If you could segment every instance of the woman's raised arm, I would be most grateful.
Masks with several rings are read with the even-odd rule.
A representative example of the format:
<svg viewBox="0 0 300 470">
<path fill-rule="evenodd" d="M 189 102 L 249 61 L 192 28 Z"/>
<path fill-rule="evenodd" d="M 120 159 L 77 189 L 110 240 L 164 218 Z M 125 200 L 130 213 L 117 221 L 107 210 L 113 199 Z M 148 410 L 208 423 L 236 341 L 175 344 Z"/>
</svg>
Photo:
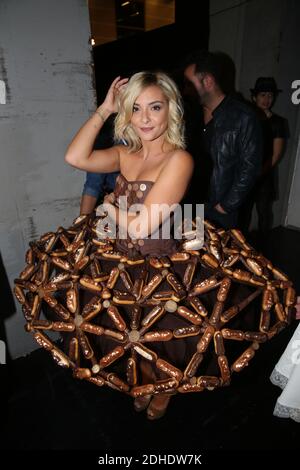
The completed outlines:
<svg viewBox="0 0 300 470">
<path fill-rule="evenodd" d="M 123 79 L 117 77 L 112 83 L 104 101 L 95 112 L 80 129 L 75 136 L 69 146 L 65 155 L 65 161 L 71 165 L 79 169 L 91 172 L 110 172 L 119 170 L 119 146 L 112 147 L 108 149 L 93 151 L 94 142 L 106 119 L 113 113 L 117 112 L 117 96 L 120 90 L 124 87 L 128 80 L 127 78 Z"/>
</svg>

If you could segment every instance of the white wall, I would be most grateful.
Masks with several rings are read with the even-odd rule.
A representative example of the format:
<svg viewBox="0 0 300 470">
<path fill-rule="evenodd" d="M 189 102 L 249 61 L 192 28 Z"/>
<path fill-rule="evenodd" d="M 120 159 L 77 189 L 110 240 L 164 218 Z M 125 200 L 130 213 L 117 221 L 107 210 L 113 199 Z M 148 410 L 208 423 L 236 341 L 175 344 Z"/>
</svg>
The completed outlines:
<svg viewBox="0 0 300 470">
<path fill-rule="evenodd" d="M 279 77 L 282 87 L 286 91 L 289 99 L 285 101 L 283 95 L 278 103 L 283 115 L 288 117 L 289 121 L 291 136 L 288 149 L 287 158 L 282 159 L 280 170 L 284 176 L 281 179 L 281 191 L 284 196 L 277 204 L 280 208 L 280 202 L 283 208 L 283 215 L 282 220 L 285 225 L 294 227 L 300 229 L 300 212 L 299 208 L 300 196 L 300 179 L 299 164 L 300 160 L 299 149 L 300 127 L 300 104 L 292 103 L 292 95 L 295 90 L 291 88 L 293 80 L 300 80 L 300 64 L 299 55 L 300 33 L 299 23 L 300 13 L 300 3 L 296 0 L 287 0 L 284 14 L 286 27 L 284 29 L 282 37 L 282 45 L 280 53 L 280 62 Z"/>
<path fill-rule="evenodd" d="M 295 164 L 293 170 L 293 174 L 291 188 L 289 195 L 286 218 L 285 222 L 288 227 L 300 229 L 300 114 L 299 112 L 298 133 L 298 141 L 295 140 L 294 147 L 296 148 L 294 150 L 296 154 Z"/>
<path fill-rule="evenodd" d="M 66 165 L 63 158 L 66 148 L 76 131 L 96 107 L 89 40 L 90 32 L 87 2 L 82 0 L 0 0 L 0 78 L 6 85 L 6 104 L 0 104 L 0 248 L 11 285 L 24 266 L 24 255 L 30 240 L 35 239 L 45 232 L 54 230 L 60 225 L 68 226 L 78 214 L 80 197 L 85 174 Z M 24 332 L 24 319 L 19 307 L 18 312 L 5 322 L 9 348 L 13 358 L 34 348 L 35 344 L 30 335 Z"/>
<path fill-rule="evenodd" d="M 235 62 L 237 70 L 236 88 L 243 93 L 244 97 L 250 99 L 249 89 L 253 87 L 257 76 L 274 76 L 279 86 L 283 90 L 274 106 L 274 111 L 288 119 L 290 131 L 290 137 L 285 155 L 279 165 L 279 200 L 274 203 L 274 226 L 286 224 L 288 200 L 294 168 L 299 131 L 298 121 L 300 106 L 295 106 L 291 100 L 291 83 L 296 79 L 300 79 L 300 65 L 298 48 L 300 43 L 300 30 L 298 25 L 300 14 L 300 3 L 296 0 L 252 0 L 248 1 L 232 0 L 210 0 L 210 50 L 221 50 L 229 54 Z M 294 188 L 300 184 L 299 178 L 294 178 Z M 300 228 L 300 214 L 296 226 Z M 294 191 L 295 196 L 298 191 Z"/>
</svg>

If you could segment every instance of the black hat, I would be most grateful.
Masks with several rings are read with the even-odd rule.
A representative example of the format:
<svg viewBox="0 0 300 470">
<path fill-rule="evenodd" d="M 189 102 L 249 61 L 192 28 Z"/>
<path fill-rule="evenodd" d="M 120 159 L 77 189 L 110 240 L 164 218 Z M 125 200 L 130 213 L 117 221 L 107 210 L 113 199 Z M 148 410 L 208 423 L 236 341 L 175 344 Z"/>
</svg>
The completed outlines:
<svg viewBox="0 0 300 470">
<path fill-rule="evenodd" d="M 250 90 L 253 96 L 261 92 L 271 92 L 275 94 L 276 94 L 282 91 L 282 90 L 277 88 L 276 80 L 272 77 L 260 77 L 256 80 L 255 87 L 250 89 Z"/>
</svg>

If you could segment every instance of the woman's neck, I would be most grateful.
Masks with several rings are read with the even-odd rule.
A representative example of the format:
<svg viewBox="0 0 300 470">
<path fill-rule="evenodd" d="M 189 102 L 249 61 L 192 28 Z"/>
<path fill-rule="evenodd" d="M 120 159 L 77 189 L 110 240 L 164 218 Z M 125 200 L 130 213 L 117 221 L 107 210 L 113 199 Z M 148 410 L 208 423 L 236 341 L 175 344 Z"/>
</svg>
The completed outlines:
<svg viewBox="0 0 300 470">
<path fill-rule="evenodd" d="M 163 137 L 161 138 L 156 139 L 153 141 L 143 141 L 141 150 L 139 152 L 143 160 L 147 160 L 151 158 L 155 158 L 155 157 L 167 152 L 169 149 L 169 144 L 165 142 L 165 138 Z"/>
</svg>

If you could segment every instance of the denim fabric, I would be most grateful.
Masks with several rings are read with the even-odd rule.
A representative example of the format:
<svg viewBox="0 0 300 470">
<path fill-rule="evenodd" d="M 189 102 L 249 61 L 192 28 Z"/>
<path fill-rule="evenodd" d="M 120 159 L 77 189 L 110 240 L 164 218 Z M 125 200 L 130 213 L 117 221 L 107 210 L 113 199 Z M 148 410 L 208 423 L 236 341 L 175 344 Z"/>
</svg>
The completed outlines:
<svg viewBox="0 0 300 470">
<path fill-rule="evenodd" d="M 102 196 L 106 193 L 112 192 L 114 190 L 116 178 L 119 174 L 118 172 L 108 173 L 91 173 L 87 172 L 86 176 L 86 180 L 83 189 L 82 195 L 89 195 L 98 198 Z"/>
</svg>

